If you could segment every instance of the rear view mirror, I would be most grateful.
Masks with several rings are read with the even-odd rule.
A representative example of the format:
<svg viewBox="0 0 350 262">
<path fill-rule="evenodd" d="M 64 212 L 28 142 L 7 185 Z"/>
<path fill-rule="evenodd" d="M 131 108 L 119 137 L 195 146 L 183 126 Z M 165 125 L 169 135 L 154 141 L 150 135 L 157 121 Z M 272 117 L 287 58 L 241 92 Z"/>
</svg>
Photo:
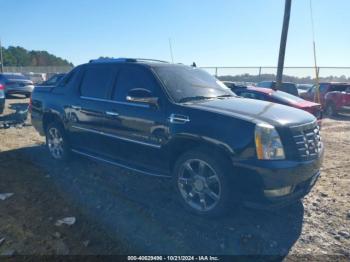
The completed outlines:
<svg viewBox="0 0 350 262">
<path fill-rule="evenodd" d="M 127 96 L 126 99 L 127 101 L 137 103 L 143 103 L 157 106 L 158 104 L 158 98 L 153 96 L 151 92 L 149 90 L 140 88 L 136 88 L 129 91 Z"/>
</svg>

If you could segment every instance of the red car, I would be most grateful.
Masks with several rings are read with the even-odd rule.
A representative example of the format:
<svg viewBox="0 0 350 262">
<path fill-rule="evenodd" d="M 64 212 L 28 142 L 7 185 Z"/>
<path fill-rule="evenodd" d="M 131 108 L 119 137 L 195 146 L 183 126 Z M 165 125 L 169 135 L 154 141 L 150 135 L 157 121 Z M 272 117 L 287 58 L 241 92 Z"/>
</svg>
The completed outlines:
<svg viewBox="0 0 350 262">
<path fill-rule="evenodd" d="M 276 91 L 272 89 L 268 88 L 254 87 L 248 87 L 244 88 L 235 89 L 234 92 L 238 95 L 247 98 L 262 100 L 276 103 L 285 105 L 304 110 L 314 115 L 318 120 L 320 122 L 322 118 L 322 109 L 321 105 L 313 102 L 308 101 L 296 96 L 287 93 L 282 91 Z"/>
<path fill-rule="evenodd" d="M 330 116 L 336 115 L 337 113 L 344 112 L 350 112 L 350 83 L 320 83 L 320 101 L 327 115 Z M 310 101 L 315 101 L 316 91 L 316 86 L 311 87 L 306 93 L 302 94 L 303 98 Z"/>
</svg>

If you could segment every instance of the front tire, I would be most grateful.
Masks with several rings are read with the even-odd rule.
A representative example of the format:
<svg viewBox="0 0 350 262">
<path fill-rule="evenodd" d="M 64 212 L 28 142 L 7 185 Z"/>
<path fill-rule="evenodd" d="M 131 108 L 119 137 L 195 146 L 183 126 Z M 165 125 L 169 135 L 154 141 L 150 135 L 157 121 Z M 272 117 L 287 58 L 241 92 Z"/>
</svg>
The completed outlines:
<svg viewBox="0 0 350 262">
<path fill-rule="evenodd" d="M 201 216 L 214 217 L 220 216 L 226 213 L 229 209 L 230 192 L 229 189 L 229 180 L 225 171 L 229 170 L 229 166 L 217 157 L 214 157 L 204 150 L 193 150 L 184 154 L 177 160 L 173 170 L 173 174 L 174 182 L 178 198 L 185 208 L 191 212 Z"/>
<path fill-rule="evenodd" d="M 49 124 L 46 130 L 46 145 L 51 156 L 51 157 L 55 159 L 55 160 L 64 161 L 68 160 L 70 155 L 70 149 L 69 145 L 64 128 L 61 124 L 57 122 L 52 122 L 54 123 Z"/>
</svg>

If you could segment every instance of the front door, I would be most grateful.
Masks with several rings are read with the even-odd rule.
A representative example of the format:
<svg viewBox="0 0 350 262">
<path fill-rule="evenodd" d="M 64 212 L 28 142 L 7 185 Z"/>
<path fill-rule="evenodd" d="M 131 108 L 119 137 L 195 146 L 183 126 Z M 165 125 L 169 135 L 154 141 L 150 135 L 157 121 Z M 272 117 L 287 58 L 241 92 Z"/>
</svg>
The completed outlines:
<svg viewBox="0 0 350 262">
<path fill-rule="evenodd" d="M 108 154 L 114 158 L 119 157 L 126 161 L 148 166 L 148 165 L 159 166 L 166 165 L 162 155 L 160 151 L 167 138 L 166 113 L 164 106 L 162 94 L 157 82 L 153 75 L 148 69 L 135 65 L 125 65 L 120 71 L 111 96 L 111 102 L 108 106 L 108 110 L 109 114 L 106 119 L 105 131 L 110 137 L 110 142 L 108 148 Z M 152 96 L 160 98 L 158 106 L 153 106 L 148 104 L 132 102 L 127 101 L 127 96 L 129 91 L 136 88 L 140 88 L 148 90 L 152 93 Z"/>
</svg>

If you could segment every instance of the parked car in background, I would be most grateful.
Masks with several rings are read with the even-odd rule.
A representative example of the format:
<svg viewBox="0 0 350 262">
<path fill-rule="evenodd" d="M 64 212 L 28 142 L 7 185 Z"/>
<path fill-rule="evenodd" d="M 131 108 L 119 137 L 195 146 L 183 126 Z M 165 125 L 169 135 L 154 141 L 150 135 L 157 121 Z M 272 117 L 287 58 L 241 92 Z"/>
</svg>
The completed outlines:
<svg viewBox="0 0 350 262">
<path fill-rule="evenodd" d="M 230 91 L 233 91 L 237 89 L 246 87 L 247 86 L 243 83 L 239 83 L 231 81 L 221 81 L 230 89 L 232 90 Z"/>
<path fill-rule="evenodd" d="M 19 94 L 24 95 L 29 98 L 34 88 L 34 83 L 22 74 L 18 73 L 1 73 L 0 76 L 0 83 L 4 88 L 5 92 L 5 96 L 13 94 Z"/>
<path fill-rule="evenodd" d="M 186 208 L 199 215 L 208 216 L 217 216 L 229 210 L 233 210 L 232 203 L 244 202 L 252 206 L 277 207 L 295 202 L 304 197 L 314 185 L 319 177 L 323 156 L 323 147 L 316 119 L 313 115 L 291 107 L 269 102 L 247 99 L 238 97 L 213 76 L 203 70 L 183 65 L 142 59 L 98 59 L 77 67 L 68 74 L 54 88 L 36 87 L 30 105 L 32 124 L 40 134 L 46 136 L 47 150 L 55 160 L 66 160 L 72 152 L 99 161 L 129 169 L 141 174 L 172 179 L 179 200 Z"/>
<path fill-rule="evenodd" d="M 311 84 L 298 84 L 297 87 L 299 95 L 300 96 L 301 96 L 305 93 L 311 88 L 312 88 L 313 85 Z"/>
<path fill-rule="evenodd" d="M 35 73 L 32 72 L 24 74 L 25 76 L 35 84 L 39 84 L 43 83 L 46 79 L 46 74 L 44 73 Z"/>
<path fill-rule="evenodd" d="M 0 82 L 0 114 L 2 114 L 4 110 L 5 104 L 5 89 L 4 84 L 3 86 Z"/>
<path fill-rule="evenodd" d="M 40 84 L 40 86 L 54 86 L 67 74 L 63 73 L 59 73 L 61 74 L 56 74 L 51 77 L 47 80 Z"/>
<path fill-rule="evenodd" d="M 320 84 L 319 90 L 320 102 L 324 109 L 326 115 L 331 116 L 335 115 L 342 112 L 350 112 L 350 83 L 340 83 L 324 82 Z M 310 101 L 317 101 L 317 86 L 315 85 L 306 92 L 302 96 L 303 98 Z"/>
<path fill-rule="evenodd" d="M 235 92 L 238 95 L 242 97 L 253 99 L 261 100 L 285 105 L 300 109 L 308 112 L 314 115 L 318 120 L 320 124 L 322 117 L 322 108 L 320 104 L 314 103 L 295 96 L 282 91 L 276 91 L 272 89 L 266 88 L 248 87 L 246 88 L 236 89 Z"/>
<path fill-rule="evenodd" d="M 291 94 L 295 96 L 299 96 L 299 93 L 296 84 L 287 82 L 283 82 L 282 85 L 279 90 Z M 276 86 L 276 81 L 262 81 L 257 84 L 256 87 L 269 88 L 274 89 Z"/>
</svg>

